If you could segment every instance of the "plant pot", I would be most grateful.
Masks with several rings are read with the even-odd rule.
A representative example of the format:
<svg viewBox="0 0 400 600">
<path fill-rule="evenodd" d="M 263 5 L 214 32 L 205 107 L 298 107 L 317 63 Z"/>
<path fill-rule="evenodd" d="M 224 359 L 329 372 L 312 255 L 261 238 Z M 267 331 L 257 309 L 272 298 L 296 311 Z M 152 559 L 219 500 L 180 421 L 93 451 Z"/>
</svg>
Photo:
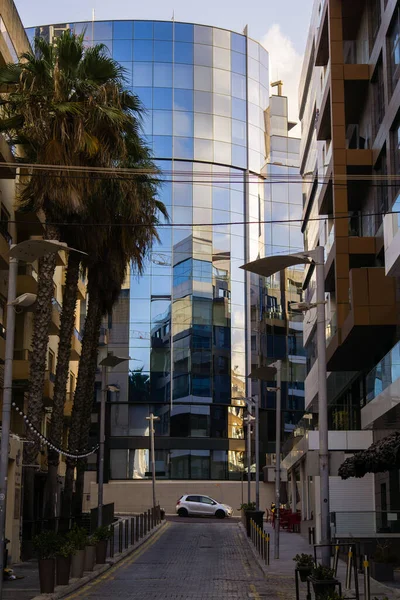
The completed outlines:
<svg viewBox="0 0 400 600">
<path fill-rule="evenodd" d="M 96 561 L 96 546 L 95 546 L 89 545 L 91 546 L 86 546 L 85 551 L 84 571 L 93 571 Z"/>
<path fill-rule="evenodd" d="M 387 581 L 394 581 L 394 569 L 392 564 L 388 563 L 384 563 L 376 562 L 370 559 L 370 569 L 371 577 L 376 580 L 384 582 Z"/>
<path fill-rule="evenodd" d="M 38 563 L 39 567 L 40 593 L 53 593 L 55 588 L 55 558 L 51 559 L 39 559 Z"/>
<path fill-rule="evenodd" d="M 69 581 L 71 566 L 71 557 L 56 556 L 56 581 L 57 585 L 68 585 Z"/>
<path fill-rule="evenodd" d="M 79 550 L 72 556 L 71 563 L 71 578 L 75 579 L 83 577 L 84 568 L 85 554 L 85 550 Z"/>
<path fill-rule="evenodd" d="M 96 563 L 99 564 L 105 564 L 106 562 L 107 550 L 107 540 L 102 540 L 97 543 L 95 549 L 96 547 Z"/>
<path fill-rule="evenodd" d="M 246 529 L 248 537 L 252 536 L 251 535 L 250 528 L 250 520 L 253 520 L 262 530 L 263 528 L 263 519 L 264 511 L 248 510 L 249 511 L 245 511 L 246 525 Z"/>
<path fill-rule="evenodd" d="M 334 592 L 337 581 L 335 580 L 317 580 L 311 577 L 310 576 L 310 580 L 313 586 L 315 597 L 316 600 L 321 600 L 328 596 Z"/>
<path fill-rule="evenodd" d="M 302 582 L 306 582 L 308 577 L 311 575 L 312 569 L 312 568 L 304 566 L 298 568 L 297 567 L 300 578 L 300 579 Z"/>
</svg>

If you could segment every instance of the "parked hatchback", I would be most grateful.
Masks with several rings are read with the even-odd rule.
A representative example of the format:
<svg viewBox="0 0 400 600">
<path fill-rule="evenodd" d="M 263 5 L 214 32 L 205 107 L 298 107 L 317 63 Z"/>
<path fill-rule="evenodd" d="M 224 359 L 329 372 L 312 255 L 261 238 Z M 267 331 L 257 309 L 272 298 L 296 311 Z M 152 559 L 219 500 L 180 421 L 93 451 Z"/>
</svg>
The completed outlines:
<svg viewBox="0 0 400 600">
<path fill-rule="evenodd" d="M 177 514 L 182 517 L 186 517 L 190 515 L 207 516 L 214 516 L 217 518 L 223 518 L 232 516 L 234 510 L 229 505 L 223 504 L 216 501 L 210 497 L 202 495 L 184 495 L 177 501 L 176 510 Z"/>
</svg>

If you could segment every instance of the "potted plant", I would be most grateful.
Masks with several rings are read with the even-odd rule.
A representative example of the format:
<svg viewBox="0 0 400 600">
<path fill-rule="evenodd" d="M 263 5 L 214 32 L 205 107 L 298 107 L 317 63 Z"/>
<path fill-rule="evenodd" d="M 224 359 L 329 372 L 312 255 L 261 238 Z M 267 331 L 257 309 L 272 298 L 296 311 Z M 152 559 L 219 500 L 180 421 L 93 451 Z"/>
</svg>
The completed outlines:
<svg viewBox="0 0 400 600">
<path fill-rule="evenodd" d="M 96 561 L 96 546 L 97 542 L 94 536 L 89 536 L 87 539 L 85 550 L 84 571 L 93 571 Z"/>
<path fill-rule="evenodd" d="M 253 501 L 249 503 L 242 503 L 239 509 L 242 515 L 242 521 L 246 528 L 247 534 L 250 538 L 251 533 L 250 532 L 250 521 L 253 520 L 259 527 L 263 528 L 263 519 L 264 511 L 256 511 L 256 505 Z"/>
<path fill-rule="evenodd" d="M 56 532 L 49 530 L 44 530 L 38 535 L 33 540 L 34 547 L 38 555 L 40 590 L 41 593 L 50 593 L 54 592 L 55 584 L 55 559 L 59 546 L 60 542 L 58 534 Z"/>
<path fill-rule="evenodd" d="M 335 590 L 335 586 L 337 582 L 334 575 L 334 570 L 328 567 L 320 565 L 314 567 L 309 578 L 313 586 L 314 591 L 316 600 L 323 600 L 330 595 L 334 594 Z"/>
<path fill-rule="evenodd" d="M 378 543 L 375 550 L 373 557 L 370 561 L 371 577 L 378 581 L 393 581 L 394 577 L 394 565 L 397 561 L 396 555 L 392 551 L 390 542 L 385 542 L 383 543 Z"/>
<path fill-rule="evenodd" d="M 71 531 L 67 535 L 68 540 L 72 543 L 75 549 L 75 553 L 72 555 L 71 566 L 71 578 L 82 578 L 84 570 L 85 553 L 85 549 L 87 542 L 87 534 L 86 530 L 82 528 L 75 525 Z"/>
<path fill-rule="evenodd" d="M 296 563 L 296 567 L 299 572 L 301 582 L 306 582 L 308 577 L 311 573 L 315 565 L 313 556 L 309 554 L 297 554 L 293 559 Z"/>
<path fill-rule="evenodd" d="M 56 559 L 56 581 L 57 585 L 68 585 L 70 576 L 71 566 L 71 558 L 75 551 L 75 547 L 72 542 L 65 540 L 61 544 L 57 552 Z"/>
<path fill-rule="evenodd" d="M 113 528 L 109 526 L 102 526 L 95 531 L 93 537 L 96 543 L 96 562 L 99 564 L 105 564 L 106 560 L 107 552 L 107 546 L 108 540 L 112 538 L 113 532 Z"/>
</svg>

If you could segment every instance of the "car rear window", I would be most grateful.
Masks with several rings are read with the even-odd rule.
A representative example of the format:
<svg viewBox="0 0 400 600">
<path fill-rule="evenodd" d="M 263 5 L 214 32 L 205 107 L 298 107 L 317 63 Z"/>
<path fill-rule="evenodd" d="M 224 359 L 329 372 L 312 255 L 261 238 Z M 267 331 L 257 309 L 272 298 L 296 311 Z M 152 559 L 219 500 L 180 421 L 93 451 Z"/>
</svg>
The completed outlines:
<svg viewBox="0 0 400 600">
<path fill-rule="evenodd" d="M 186 501 L 193 502 L 199 502 L 201 501 L 199 496 L 187 496 Z"/>
</svg>

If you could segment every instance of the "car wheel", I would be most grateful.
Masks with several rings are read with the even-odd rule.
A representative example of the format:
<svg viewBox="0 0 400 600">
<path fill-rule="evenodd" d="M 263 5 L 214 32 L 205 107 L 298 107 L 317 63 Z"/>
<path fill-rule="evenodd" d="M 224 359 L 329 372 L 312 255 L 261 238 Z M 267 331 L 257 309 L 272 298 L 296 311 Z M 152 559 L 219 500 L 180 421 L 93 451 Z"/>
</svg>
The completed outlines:
<svg viewBox="0 0 400 600">
<path fill-rule="evenodd" d="M 217 510 L 215 514 L 216 518 L 220 519 L 224 519 L 226 515 L 224 511 L 220 509 L 218 510 Z"/>
<path fill-rule="evenodd" d="M 180 508 L 178 511 L 178 515 L 181 517 L 188 517 L 188 512 L 186 508 Z"/>
</svg>

